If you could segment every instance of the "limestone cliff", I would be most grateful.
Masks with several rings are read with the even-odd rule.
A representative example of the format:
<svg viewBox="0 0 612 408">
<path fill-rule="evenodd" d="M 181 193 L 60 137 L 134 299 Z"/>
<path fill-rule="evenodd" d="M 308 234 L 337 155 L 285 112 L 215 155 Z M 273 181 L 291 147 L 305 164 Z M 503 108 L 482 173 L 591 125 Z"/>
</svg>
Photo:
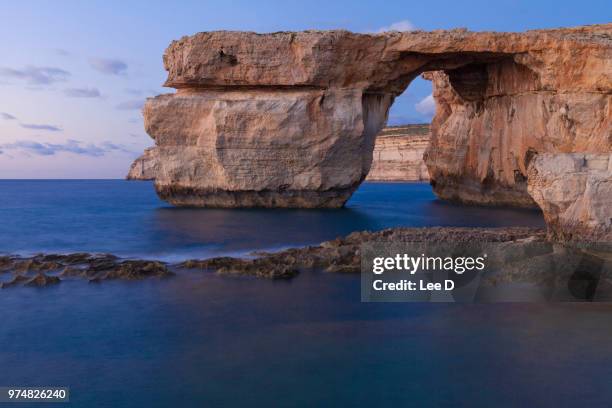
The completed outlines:
<svg viewBox="0 0 612 408">
<path fill-rule="evenodd" d="M 408 125 L 387 127 L 381 130 L 376 137 L 372 164 L 366 180 L 377 181 L 427 181 L 429 177 L 427 168 L 423 159 L 423 155 L 430 140 L 430 127 L 427 123 L 418 125 Z M 133 162 L 127 176 L 127 180 L 154 180 L 159 165 L 157 150 L 153 148 L 148 148 L 143 155 Z"/>
<path fill-rule="evenodd" d="M 592 71 L 591 84 L 586 83 L 579 87 L 571 83 L 560 83 L 556 88 L 543 82 L 543 77 L 530 68 L 506 61 L 481 66 L 475 72 L 464 72 L 458 78 L 456 73 L 434 72 L 426 76 L 434 81 L 434 95 L 437 105 L 437 111 L 432 124 L 432 141 L 425 155 L 435 192 L 441 198 L 469 203 L 529 207 L 537 206 L 527 191 L 527 161 L 535 153 L 607 152 L 612 150 L 612 126 L 610 116 L 612 101 L 610 90 L 603 85 L 604 72 Z M 583 73 L 588 66 L 593 51 L 589 49 L 574 49 L 575 54 L 548 56 L 552 61 L 546 64 L 552 72 L 563 74 L 569 69 Z M 609 61 L 602 69 L 612 72 L 612 65 Z M 485 78 L 486 82 L 479 85 L 476 78 Z M 580 68 L 570 65 L 580 62 Z"/>
<path fill-rule="evenodd" d="M 425 158 L 435 192 L 442 198 L 485 204 L 535 205 L 527 190 L 527 162 L 537 153 L 591 153 L 612 151 L 610 111 L 612 107 L 612 24 L 572 28 L 509 33 L 450 31 L 356 34 L 345 31 L 315 31 L 260 34 L 245 32 L 203 32 L 171 43 L 163 57 L 168 76 L 165 84 L 178 92 L 149 99 L 144 108 L 145 128 L 157 144 L 149 155 L 156 158 L 155 185 L 159 196 L 176 205 L 235 207 L 255 206 L 276 207 L 341 207 L 370 171 L 375 136 L 385 124 L 390 104 L 422 72 L 433 78 L 437 112 L 432 124 L 432 141 Z"/>
<path fill-rule="evenodd" d="M 430 137 L 430 126 L 426 125 L 409 125 L 386 127 L 376 136 L 372 164 L 366 180 L 377 181 L 427 181 L 429 177 L 427 168 L 423 159 L 423 155 L 429 143 Z"/>
<path fill-rule="evenodd" d="M 590 154 L 574 153 L 572 154 L 547 154 L 539 155 L 530 162 L 528 169 L 528 190 L 543 211 L 551 238 L 567 241 L 571 240 L 586 241 L 612 242 L 612 153 L 602 154 Z"/>
<path fill-rule="evenodd" d="M 159 162 L 156 148 L 149 148 L 145 150 L 144 154 L 134 161 L 131 166 L 127 176 L 127 180 L 154 180 L 159 167 Z"/>
</svg>

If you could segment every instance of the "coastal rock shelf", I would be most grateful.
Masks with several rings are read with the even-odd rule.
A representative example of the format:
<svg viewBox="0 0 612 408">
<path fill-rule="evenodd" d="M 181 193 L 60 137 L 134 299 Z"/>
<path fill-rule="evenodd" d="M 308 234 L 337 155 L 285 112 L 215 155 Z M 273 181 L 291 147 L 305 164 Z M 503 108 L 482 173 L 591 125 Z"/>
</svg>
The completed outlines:
<svg viewBox="0 0 612 408">
<path fill-rule="evenodd" d="M 225 275 L 251 275 L 278 278 L 290 278 L 296 276 L 301 270 L 316 269 L 334 273 L 361 273 L 361 245 L 365 243 L 380 242 L 396 243 L 407 242 L 425 242 L 429 244 L 444 243 L 485 243 L 518 242 L 523 240 L 544 242 L 545 233 L 541 229 L 521 227 L 501 228 L 458 228 L 432 227 L 430 228 L 392 228 L 374 232 L 366 231 L 354 232 L 345 237 L 321 243 L 320 245 L 289 249 L 272 253 L 264 252 L 256 253 L 257 257 L 253 259 L 226 257 L 186 261 L 180 266 L 191 269 L 211 269 Z"/>
<path fill-rule="evenodd" d="M 164 65 L 169 74 L 165 86 L 176 88 L 178 92 L 148 99 L 144 109 L 145 127 L 156 145 L 134 164 L 130 175 L 146 174 L 154 178 L 159 196 L 174 205 L 213 207 L 342 207 L 370 170 L 376 135 L 385 124 L 391 104 L 419 74 L 432 80 L 437 107 L 425 160 L 434 190 L 441 198 L 469 203 L 534 207 L 547 197 L 543 195 L 534 201 L 536 185 L 528 191 L 528 164 L 535 155 L 546 153 L 607 153 L 612 151 L 610 108 L 612 104 L 612 24 L 561 29 L 528 31 L 523 33 L 470 32 L 463 30 L 369 34 L 357 34 L 344 31 L 315 31 L 262 34 L 247 32 L 204 32 L 172 42 L 164 54 Z"/>
<path fill-rule="evenodd" d="M 41 254 L 31 257 L 9 256 L 0 256 L 0 289 L 18 286 L 45 286 L 57 284 L 66 279 L 82 279 L 92 282 L 117 279 L 124 280 L 136 280 L 154 277 L 161 278 L 174 275 L 168 269 L 164 263 L 156 261 L 140 260 L 123 260 L 110 254 L 73 253 L 75 254 Z"/>
<path fill-rule="evenodd" d="M 424 153 L 429 143 L 430 137 L 430 127 L 426 124 L 385 127 L 376 137 L 371 168 L 365 180 L 378 181 L 429 181 L 429 174 L 423 158 Z"/>
<path fill-rule="evenodd" d="M 213 273 L 227 277 L 244 276 L 275 280 L 293 279 L 302 272 L 315 271 L 358 274 L 362 272 L 362 249 L 367 259 L 368 244 L 375 245 L 386 243 L 392 248 L 407 244 L 422 243 L 434 252 L 442 248 L 445 253 L 449 249 L 443 245 L 479 245 L 488 256 L 489 268 L 483 278 L 483 284 L 495 286 L 499 283 L 537 283 L 547 292 L 566 289 L 569 281 L 580 293 L 589 288 L 584 284 L 596 284 L 597 290 L 588 299 L 611 300 L 612 296 L 612 279 L 610 273 L 612 250 L 610 244 L 589 246 L 547 242 L 545 230 L 524 227 L 489 228 L 431 227 L 427 228 L 392 228 L 379 231 L 361 231 L 317 245 L 288 249 L 277 252 L 256 252 L 245 258 L 225 257 L 189 260 L 173 264 L 151 260 L 120 259 L 110 254 L 97 254 L 79 253 L 63 255 L 53 254 L 40 254 L 32 257 L 0 256 L 0 289 L 28 286 L 41 287 L 56 285 L 69 280 L 83 280 L 94 283 L 110 280 L 138 280 L 156 278 L 165 278 L 186 273 Z M 593 268 L 585 272 L 583 266 L 586 259 Z"/>
<path fill-rule="evenodd" d="M 271 279 L 291 279 L 304 269 L 318 269 L 330 272 L 360 272 L 360 257 L 359 248 L 362 243 L 374 241 L 399 242 L 403 241 L 436 242 L 501 242 L 514 241 L 522 239 L 544 240 L 544 232 L 538 229 L 517 227 L 509 228 L 399 228 L 373 232 L 355 232 L 346 237 L 303 248 L 294 248 L 274 253 L 253 253 L 254 257 L 248 259 L 229 257 L 221 257 L 199 260 L 190 260 L 175 264 L 152 260 L 121 259 L 111 254 L 94 254 L 84 253 L 62 254 L 39 254 L 32 257 L 8 256 L 0 256 L 0 289 L 21 286 L 33 286 L 40 287 L 58 284 L 65 280 L 84 280 L 94 283 L 110 280 L 140 280 L 150 278 L 165 278 L 173 276 L 179 271 L 196 270 L 214 272 L 220 275 L 240 275 Z"/>
</svg>

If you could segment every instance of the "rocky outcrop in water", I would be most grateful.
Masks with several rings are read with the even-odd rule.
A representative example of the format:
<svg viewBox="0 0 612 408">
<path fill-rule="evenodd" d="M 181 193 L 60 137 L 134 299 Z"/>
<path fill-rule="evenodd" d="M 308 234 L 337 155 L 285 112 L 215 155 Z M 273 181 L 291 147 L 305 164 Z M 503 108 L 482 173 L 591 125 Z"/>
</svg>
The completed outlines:
<svg viewBox="0 0 612 408">
<path fill-rule="evenodd" d="M 528 178 L 528 188 L 531 195 L 542 209 L 549 231 L 550 238 L 560 240 L 612 242 L 612 154 L 589 154 L 576 153 L 572 154 L 544 154 L 536 156 L 529 165 Z"/>
<path fill-rule="evenodd" d="M 152 168 L 158 195 L 172 204 L 217 207 L 341 207 L 365 178 L 371 167 L 375 136 L 384 125 L 390 105 L 417 75 L 424 73 L 433 80 L 437 112 L 432 124 L 432 141 L 425 158 L 435 192 L 442 198 L 480 204 L 531 206 L 536 204 L 527 192 L 527 161 L 534 153 L 612 152 L 610 112 L 612 83 L 612 25 L 604 25 L 515 33 L 469 32 L 464 30 L 370 34 L 356 34 L 344 31 L 317 31 L 259 34 L 244 32 L 215 32 L 201 33 L 172 42 L 163 57 L 168 76 L 165 86 L 177 88 L 177 92 L 149 99 L 144 107 L 145 127 L 156 146 L 146 155 L 157 158 L 156 166 L 145 166 L 146 156 L 133 172 L 147 175 Z"/>
<path fill-rule="evenodd" d="M 144 260 L 123 260 L 110 254 L 73 253 L 75 254 L 40 254 L 32 257 L 10 256 L 0 256 L 0 288 L 5 288 L 17 286 L 45 286 L 57 284 L 64 280 L 83 279 L 92 282 L 97 282 L 116 279 L 123 280 L 137 280 L 154 277 L 159 278 L 168 277 L 174 275 L 163 262 Z"/>
<path fill-rule="evenodd" d="M 423 159 L 423 155 L 429 143 L 430 137 L 430 128 L 428 124 L 420 124 L 418 125 L 407 125 L 387 127 L 381 130 L 376 137 L 371 168 L 366 180 L 377 181 L 425 181 L 429 180 L 428 170 Z"/>
<path fill-rule="evenodd" d="M 434 227 L 430 228 L 395 228 L 372 232 L 363 231 L 317 245 L 274 252 L 256 252 L 245 258 L 223 257 L 189 260 L 174 265 L 152 260 L 123 260 L 112 255 L 79 253 L 65 255 L 51 254 L 40 254 L 32 257 L 0 256 L 0 289 L 21 286 L 44 287 L 71 280 L 84 280 L 95 283 L 108 280 L 140 280 L 148 278 L 163 278 L 183 273 L 208 272 L 230 277 L 243 276 L 277 280 L 292 279 L 302 272 L 319 271 L 334 273 L 363 273 L 363 261 L 372 255 L 373 247 L 376 256 L 382 255 L 379 250 L 395 252 L 399 248 L 418 248 L 435 256 L 461 253 L 462 248 L 479 248 L 480 253 L 488 254 L 488 270 L 483 279 L 489 285 L 518 282 L 537 283 L 541 290 L 559 300 L 559 290 L 566 293 L 568 289 L 573 293 L 571 299 L 612 300 L 612 247 L 608 244 L 591 246 L 559 244 L 547 241 L 545 230 L 522 227 L 498 228 L 456 228 Z"/>
<path fill-rule="evenodd" d="M 502 228 L 456 228 L 434 227 L 432 228 L 395 228 L 372 232 L 368 231 L 355 232 L 345 237 L 321 243 L 320 245 L 300 248 L 293 248 L 275 253 L 261 252 L 255 253 L 256 257 L 251 259 L 228 257 L 213 258 L 204 260 L 189 260 L 178 266 L 188 269 L 212 270 L 224 275 L 247 275 L 277 279 L 288 279 L 297 275 L 301 270 L 314 269 L 337 273 L 361 273 L 361 257 L 360 248 L 362 244 L 370 242 L 385 242 L 390 243 L 413 242 L 441 243 L 508 242 L 524 239 L 544 241 L 545 233 L 540 229 L 520 227 Z"/>
<path fill-rule="evenodd" d="M 181 270 L 203 270 L 230 276 L 239 275 L 270 279 L 292 279 L 303 269 L 320 269 L 329 272 L 359 272 L 360 255 L 359 250 L 361 244 L 368 242 L 489 242 L 506 242 L 526 238 L 541 240 L 545 237 L 543 230 L 522 227 L 485 229 L 481 228 L 398 228 L 372 232 L 367 231 L 359 232 L 314 246 L 295 248 L 273 253 L 263 252 L 254 253 L 248 258 L 223 257 L 189 260 L 174 265 L 154 260 L 122 259 L 110 254 L 75 253 L 71 254 L 40 254 L 30 257 L 11 255 L 0 256 L 0 289 L 21 286 L 44 287 L 71 280 L 83 280 L 93 283 L 111 280 L 136 280 L 171 277 Z"/>
</svg>

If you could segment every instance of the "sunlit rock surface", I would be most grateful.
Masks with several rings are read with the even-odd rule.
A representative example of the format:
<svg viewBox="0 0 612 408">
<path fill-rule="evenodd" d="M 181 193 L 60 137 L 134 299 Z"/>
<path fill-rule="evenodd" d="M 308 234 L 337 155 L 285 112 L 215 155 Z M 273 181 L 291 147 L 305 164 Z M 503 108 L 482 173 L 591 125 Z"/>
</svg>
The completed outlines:
<svg viewBox="0 0 612 408">
<path fill-rule="evenodd" d="M 169 77 L 164 85 L 176 88 L 178 92 L 149 99 L 144 108 L 146 130 L 156 142 L 148 157 L 157 157 L 156 164 L 138 168 L 133 172 L 154 175 L 158 195 L 176 205 L 227 207 L 341 207 L 370 171 L 375 136 L 385 124 L 391 102 L 422 72 L 433 81 L 437 112 L 432 124 L 432 141 L 425 157 L 434 191 L 442 198 L 480 204 L 531 206 L 536 204 L 527 191 L 527 162 L 536 153 L 611 152 L 612 24 L 572 28 L 509 33 L 450 31 L 356 34 L 344 31 L 285 32 L 269 34 L 242 32 L 217 32 L 201 33 L 175 41 L 167 48 L 163 61 Z"/>
<path fill-rule="evenodd" d="M 528 190 L 543 211 L 551 238 L 566 241 L 591 241 L 612 242 L 612 154 L 589 154 L 575 153 L 573 154 L 544 154 L 536 156 L 529 165 L 528 180 Z"/>
</svg>

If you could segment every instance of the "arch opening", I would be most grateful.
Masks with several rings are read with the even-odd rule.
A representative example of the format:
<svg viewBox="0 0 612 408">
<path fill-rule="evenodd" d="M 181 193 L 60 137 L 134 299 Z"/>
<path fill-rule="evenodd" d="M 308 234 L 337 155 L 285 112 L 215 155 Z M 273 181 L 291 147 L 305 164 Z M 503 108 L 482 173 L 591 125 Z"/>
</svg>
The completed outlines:
<svg viewBox="0 0 612 408">
<path fill-rule="evenodd" d="M 421 102 L 431 104 L 430 121 L 431 135 L 422 153 L 430 182 L 436 194 L 443 199 L 471 204 L 539 208 L 528 192 L 528 153 L 542 149 L 538 141 L 545 139 L 545 129 L 533 126 L 531 138 L 524 143 L 525 135 L 521 122 L 529 118 L 517 117 L 517 103 L 522 104 L 523 96 L 535 91 L 540 86 L 538 75 L 527 67 L 514 61 L 513 57 L 506 54 L 468 53 L 464 56 L 451 54 L 432 59 L 413 72 L 399 77 L 410 78 L 416 72 L 434 84 L 430 99 Z M 385 152 L 384 143 L 388 139 L 383 136 L 378 147 L 374 147 L 373 169 L 367 178 L 371 180 L 389 180 L 400 181 L 401 175 L 396 170 L 393 175 L 383 176 L 385 165 L 398 169 L 402 168 L 407 181 L 414 181 L 415 169 L 406 169 L 411 165 L 401 162 L 402 157 L 415 157 L 407 151 L 399 152 L 398 143 L 386 143 L 397 150 Z M 394 117 L 395 104 L 390 109 L 387 126 L 399 125 Z M 409 81 L 396 102 L 413 89 Z M 398 80 L 393 80 L 389 89 L 397 89 Z M 412 167 L 419 167 L 418 161 L 413 160 Z M 387 128 L 382 134 L 389 134 L 392 130 Z"/>
</svg>

